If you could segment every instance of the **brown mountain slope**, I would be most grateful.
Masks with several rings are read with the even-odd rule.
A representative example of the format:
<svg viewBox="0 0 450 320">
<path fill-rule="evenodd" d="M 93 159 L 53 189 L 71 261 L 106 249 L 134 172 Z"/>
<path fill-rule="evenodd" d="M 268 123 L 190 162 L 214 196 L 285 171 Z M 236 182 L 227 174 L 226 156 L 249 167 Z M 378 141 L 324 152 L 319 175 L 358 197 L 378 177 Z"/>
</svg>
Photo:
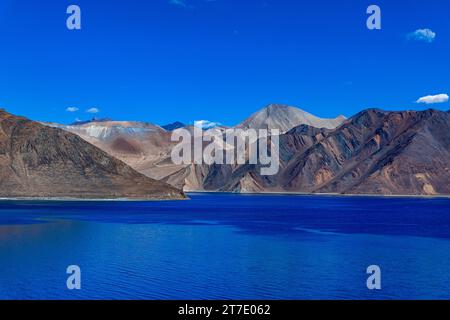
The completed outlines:
<svg viewBox="0 0 450 320">
<path fill-rule="evenodd" d="M 77 136 L 57 128 L 48 127 L 21 117 L 14 116 L 0 109 L 0 197 L 25 197 L 105 199 L 125 198 L 138 199 L 184 199 L 184 193 L 164 183 L 146 177 L 119 160 L 116 159 Z"/>
<path fill-rule="evenodd" d="M 176 144 L 170 141 L 171 133 L 158 126 L 144 122 L 122 121 L 92 121 L 78 125 L 67 125 L 44 123 L 46 125 L 60 128 L 64 130 L 75 134 L 104 151 L 110 155 L 124 162 L 139 172 L 153 179 L 160 180 L 183 168 L 169 164 L 160 165 L 160 163 L 169 158 L 171 149 Z M 182 185 L 174 183 L 173 185 L 182 188 Z"/>
<path fill-rule="evenodd" d="M 450 113 L 431 110 L 420 112 L 409 111 L 405 112 L 386 112 L 378 110 L 366 110 L 356 115 L 347 121 L 340 127 L 332 131 L 324 132 L 319 136 L 312 130 L 292 130 L 281 137 L 280 142 L 282 165 L 279 174 L 273 177 L 259 177 L 257 168 L 245 171 L 235 178 L 234 183 L 229 182 L 225 189 L 232 190 L 242 178 L 249 185 L 249 177 L 265 191 L 280 191 L 326 193 L 409 195 L 450 195 Z"/>
<path fill-rule="evenodd" d="M 339 190 L 348 193 L 404 194 L 413 195 L 423 195 L 450 194 L 450 117 L 448 113 L 432 110 L 420 112 L 407 112 L 377 113 L 377 124 L 376 128 L 360 139 L 361 147 L 357 150 L 353 160 L 348 161 L 341 172 L 327 184 L 318 188 L 319 192 Z M 354 120 L 359 121 L 369 115 L 364 113 Z"/>
</svg>

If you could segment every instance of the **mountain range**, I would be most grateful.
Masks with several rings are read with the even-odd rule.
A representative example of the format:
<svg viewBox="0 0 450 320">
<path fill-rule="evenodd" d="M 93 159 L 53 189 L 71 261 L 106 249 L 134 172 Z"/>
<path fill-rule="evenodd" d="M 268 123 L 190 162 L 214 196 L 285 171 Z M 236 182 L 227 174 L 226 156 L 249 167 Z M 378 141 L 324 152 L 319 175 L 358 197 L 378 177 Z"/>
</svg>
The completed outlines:
<svg viewBox="0 0 450 320">
<path fill-rule="evenodd" d="M 259 165 L 176 165 L 171 162 L 170 153 L 175 144 L 170 141 L 171 131 L 149 123 L 104 121 L 74 126 L 58 126 L 63 129 L 79 136 L 112 156 L 121 160 L 148 177 L 165 182 L 186 191 L 267 192 L 399 195 L 450 195 L 450 113 L 436 110 L 391 112 L 374 109 L 364 110 L 348 119 L 342 116 L 332 119 L 321 119 L 295 107 L 272 104 L 257 112 L 234 128 L 280 129 L 280 172 L 273 176 L 260 176 Z M 178 122 L 176 127 L 183 125 Z"/>
<path fill-rule="evenodd" d="M 119 198 L 134 199 L 185 199 L 183 192 L 163 182 L 152 179 L 138 172 L 123 162 L 103 151 L 74 134 L 61 129 L 43 125 L 25 118 L 12 115 L 0 109 L 0 198 L 61 198 L 94 199 L 115 199 Z"/>
</svg>

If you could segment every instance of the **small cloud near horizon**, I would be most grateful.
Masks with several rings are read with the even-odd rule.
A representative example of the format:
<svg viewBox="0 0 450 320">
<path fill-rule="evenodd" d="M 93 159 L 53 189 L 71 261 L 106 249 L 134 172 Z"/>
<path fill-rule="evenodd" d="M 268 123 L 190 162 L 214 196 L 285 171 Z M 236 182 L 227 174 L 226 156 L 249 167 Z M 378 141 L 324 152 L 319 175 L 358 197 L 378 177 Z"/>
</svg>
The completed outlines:
<svg viewBox="0 0 450 320">
<path fill-rule="evenodd" d="M 101 111 L 97 108 L 93 107 L 94 108 L 91 108 L 85 111 L 88 113 L 95 114 L 100 112 Z"/>
<path fill-rule="evenodd" d="M 440 94 L 436 95 L 430 95 L 423 97 L 419 98 L 416 102 L 416 103 L 435 104 L 440 103 L 444 103 L 449 101 L 449 96 L 446 94 Z"/>
<path fill-rule="evenodd" d="M 206 120 L 197 120 L 199 121 L 194 121 L 194 126 L 196 127 L 204 130 L 213 128 L 219 126 L 221 126 L 221 124 L 217 122 L 214 122 Z"/>
<path fill-rule="evenodd" d="M 434 41 L 436 37 L 436 33 L 431 30 L 432 29 L 425 28 L 423 29 L 419 29 L 415 31 L 408 34 L 408 39 L 412 40 L 421 41 L 422 41 L 430 43 Z"/>
<path fill-rule="evenodd" d="M 79 108 L 75 107 L 70 107 L 66 108 L 66 111 L 69 112 L 75 112 L 79 110 Z"/>
</svg>

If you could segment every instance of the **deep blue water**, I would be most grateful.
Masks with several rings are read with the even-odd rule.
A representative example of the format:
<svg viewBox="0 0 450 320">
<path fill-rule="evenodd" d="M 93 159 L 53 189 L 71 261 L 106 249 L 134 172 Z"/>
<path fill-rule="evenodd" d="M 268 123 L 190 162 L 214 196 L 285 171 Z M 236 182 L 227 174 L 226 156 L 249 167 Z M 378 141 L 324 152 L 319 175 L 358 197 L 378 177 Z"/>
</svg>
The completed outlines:
<svg viewBox="0 0 450 320">
<path fill-rule="evenodd" d="M 0 299 L 432 299 L 450 299 L 450 199 L 436 199 L 306 196 L 267 196 L 220 194 L 193 194 L 190 201 L 160 202 L 44 202 L 0 201 Z M 382 269 L 382 291 L 369 291 L 366 286 L 366 267 L 376 264 Z M 82 290 L 69 291 L 66 286 L 66 267 L 75 264 L 82 269 Z"/>
</svg>

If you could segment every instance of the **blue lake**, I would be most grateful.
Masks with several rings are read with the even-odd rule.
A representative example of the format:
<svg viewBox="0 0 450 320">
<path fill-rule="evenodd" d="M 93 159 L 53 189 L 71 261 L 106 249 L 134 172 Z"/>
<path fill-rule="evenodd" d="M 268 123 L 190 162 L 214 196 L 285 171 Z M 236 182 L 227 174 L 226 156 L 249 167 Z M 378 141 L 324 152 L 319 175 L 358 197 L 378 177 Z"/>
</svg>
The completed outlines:
<svg viewBox="0 0 450 320">
<path fill-rule="evenodd" d="M 0 201 L 0 299 L 450 299 L 450 199 L 430 199 L 268 195 L 192 194 L 190 201 L 156 202 L 54 202 Z M 380 265 L 382 272 L 382 290 L 370 291 L 366 286 L 368 265 Z M 70 265 L 80 265 L 82 289 L 70 291 L 66 286 L 66 268 Z"/>
</svg>

